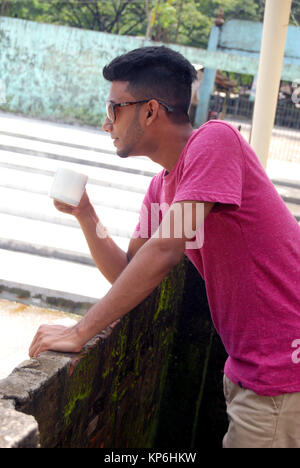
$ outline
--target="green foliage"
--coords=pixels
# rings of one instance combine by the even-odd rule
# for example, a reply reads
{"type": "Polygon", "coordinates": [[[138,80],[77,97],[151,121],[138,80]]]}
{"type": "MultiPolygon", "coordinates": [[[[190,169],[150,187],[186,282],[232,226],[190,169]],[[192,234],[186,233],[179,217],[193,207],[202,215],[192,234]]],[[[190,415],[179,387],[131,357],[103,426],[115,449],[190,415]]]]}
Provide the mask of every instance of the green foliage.
{"type": "MultiPolygon", "coordinates": [[[[225,21],[235,18],[257,21],[263,21],[265,0],[0,0],[0,15],[26,19],[41,22],[59,24],[105,32],[126,35],[144,36],[155,41],[166,42],[206,48],[210,30],[222,8],[225,21]]],[[[300,0],[293,0],[292,6],[291,23],[300,26],[300,0]]]]}
{"type": "Polygon", "coordinates": [[[193,0],[187,3],[184,3],[182,14],[182,20],[180,24],[179,31],[177,39],[179,43],[186,45],[199,47],[206,48],[210,31],[213,25],[213,21],[208,16],[201,12],[195,0],[193,0]]]}
{"type": "Polygon", "coordinates": [[[260,21],[261,19],[259,12],[259,0],[195,0],[198,6],[207,16],[211,18],[215,18],[218,14],[221,7],[224,12],[224,17],[226,21],[232,18],[245,19],[257,21],[260,21]]]}

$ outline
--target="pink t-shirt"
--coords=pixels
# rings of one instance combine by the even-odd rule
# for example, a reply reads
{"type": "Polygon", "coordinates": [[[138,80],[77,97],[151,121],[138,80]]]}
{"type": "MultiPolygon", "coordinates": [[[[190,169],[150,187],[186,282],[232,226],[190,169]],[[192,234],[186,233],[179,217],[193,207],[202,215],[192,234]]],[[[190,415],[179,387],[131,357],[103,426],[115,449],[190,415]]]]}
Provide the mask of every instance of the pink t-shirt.
{"type": "Polygon", "coordinates": [[[193,200],[216,203],[204,222],[204,243],[201,249],[190,249],[185,252],[205,281],[210,309],[215,327],[221,338],[229,356],[225,366],[225,374],[235,383],[263,395],[273,395],[300,391],[300,227],[284,203],[266,174],[253,150],[236,129],[225,122],[213,120],[207,123],[192,133],[176,165],[169,174],[164,170],[153,178],[146,195],[135,234],[142,237],[143,225],[151,225],[145,218],[151,211],[151,203],[170,204],[178,201],[193,200]]]}

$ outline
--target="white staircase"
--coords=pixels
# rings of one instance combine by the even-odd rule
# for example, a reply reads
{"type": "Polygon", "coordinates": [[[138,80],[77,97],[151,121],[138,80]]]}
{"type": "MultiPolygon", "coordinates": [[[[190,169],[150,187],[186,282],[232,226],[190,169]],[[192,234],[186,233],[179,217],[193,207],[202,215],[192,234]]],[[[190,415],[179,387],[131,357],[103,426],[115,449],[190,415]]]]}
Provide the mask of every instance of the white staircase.
{"type": "MultiPolygon", "coordinates": [[[[87,174],[89,178],[87,189],[89,195],[103,224],[107,227],[112,237],[123,250],[127,250],[129,239],[138,221],[138,215],[143,198],[152,176],[161,170],[160,166],[143,157],[135,157],[124,159],[117,157],[110,137],[101,130],[88,127],[81,127],[35,120],[0,112],[0,287],[4,285],[8,290],[14,285],[37,293],[45,291],[50,295],[83,299],[96,299],[102,297],[111,286],[95,267],[79,225],[75,218],[57,211],[48,195],[48,191],[57,167],[65,167],[87,174]]],[[[277,189],[295,216],[300,220],[300,182],[280,179],[292,178],[300,173],[299,167],[292,167],[289,163],[270,160],[269,175],[273,180],[277,189]]]]}
{"type": "Polygon", "coordinates": [[[107,227],[111,235],[120,247],[127,251],[129,239],[138,221],[139,210],[145,193],[153,175],[162,168],[144,157],[123,159],[116,155],[110,137],[102,131],[86,127],[78,127],[41,121],[0,113],[0,284],[25,286],[37,291],[50,290],[53,294],[84,298],[101,298],[111,286],[94,265],[85,240],[78,223],[74,217],[57,211],[48,195],[49,188],[54,174],[58,167],[66,167],[88,175],[87,191],[103,224],[107,227]]]}

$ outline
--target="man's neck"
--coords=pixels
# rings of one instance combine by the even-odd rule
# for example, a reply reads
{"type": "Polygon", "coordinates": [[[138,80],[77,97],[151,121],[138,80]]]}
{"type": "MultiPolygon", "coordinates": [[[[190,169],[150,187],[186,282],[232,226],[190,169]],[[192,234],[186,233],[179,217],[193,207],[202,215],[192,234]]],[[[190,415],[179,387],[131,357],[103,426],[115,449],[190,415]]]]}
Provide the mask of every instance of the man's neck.
{"type": "Polygon", "coordinates": [[[161,138],[161,143],[153,153],[147,155],[152,161],[159,164],[163,167],[170,173],[177,163],[186,144],[194,128],[189,124],[188,124],[184,126],[178,126],[175,131],[169,131],[164,133],[161,138]]]}

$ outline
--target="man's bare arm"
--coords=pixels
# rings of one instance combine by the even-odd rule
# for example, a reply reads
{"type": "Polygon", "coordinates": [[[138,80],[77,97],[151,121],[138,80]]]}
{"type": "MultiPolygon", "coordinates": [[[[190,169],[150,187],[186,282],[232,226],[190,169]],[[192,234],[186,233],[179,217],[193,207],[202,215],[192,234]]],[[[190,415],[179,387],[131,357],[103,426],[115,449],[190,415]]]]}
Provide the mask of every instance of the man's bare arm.
{"type": "Polygon", "coordinates": [[[88,197],[86,192],[85,192],[78,207],[75,208],[60,202],[55,201],[54,203],[57,209],[63,212],[74,215],[78,221],[84,234],[92,256],[97,267],[110,283],[112,284],[126,267],[139,248],[148,240],[146,239],[131,239],[127,253],[122,250],[114,241],[101,223],[88,197]]]}
{"type": "MultiPolygon", "coordinates": [[[[93,306],[78,324],[65,330],[58,330],[50,327],[42,327],[36,335],[30,348],[30,356],[35,357],[41,352],[49,349],[63,351],[79,351],[86,342],[116,320],[123,316],[135,307],[149,295],[181,258],[185,248],[185,244],[192,236],[187,237],[184,235],[180,238],[174,236],[174,228],[170,233],[170,238],[165,238],[160,236],[172,215],[170,211],[164,218],[159,229],[158,236],[154,236],[142,246],[114,283],[110,290],[98,303],[93,306]]],[[[207,216],[213,205],[212,203],[204,203],[204,216],[207,216]]],[[[195,219],[190,222],[195,226],[195,219]]],[[[197,202],[192,202],[196,208],[197,202]]]]}

